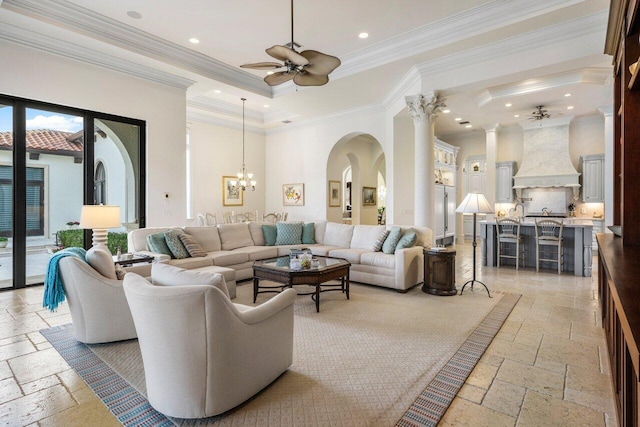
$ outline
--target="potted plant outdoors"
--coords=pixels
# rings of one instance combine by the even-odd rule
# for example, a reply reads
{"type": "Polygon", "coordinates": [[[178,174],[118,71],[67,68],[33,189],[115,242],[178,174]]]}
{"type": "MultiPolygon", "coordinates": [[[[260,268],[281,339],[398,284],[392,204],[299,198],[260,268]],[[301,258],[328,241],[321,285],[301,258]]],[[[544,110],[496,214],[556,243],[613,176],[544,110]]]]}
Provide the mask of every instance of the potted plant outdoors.
{"type": "Polygon", "coordinates": [[[8,244],[8,238],[3,236],[0,236],[0,248],[6,248],[8,244]]]}
{"type": "Polygon", "coordinates": [[[77,221],[70,221],[66,223],[67,227],[67,229],[74,229],[78,227],[79,226],[79,222],[77,221]]]}

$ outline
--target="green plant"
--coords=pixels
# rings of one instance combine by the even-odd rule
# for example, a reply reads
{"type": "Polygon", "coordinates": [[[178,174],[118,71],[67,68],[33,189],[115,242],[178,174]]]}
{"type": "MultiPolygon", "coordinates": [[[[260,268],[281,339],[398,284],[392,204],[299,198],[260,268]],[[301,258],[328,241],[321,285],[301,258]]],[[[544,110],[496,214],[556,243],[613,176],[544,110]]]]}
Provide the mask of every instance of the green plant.
{"type": "Polygon", "coordinates": [[[107,238],[107,245],[109,249],[112,254],[116,254],[119,246],[123,254],[124,253],[128,252],[127,233],[123,232],[119,233],[108,233],[107,238]]]}
{"type": "Polygon", "coordinates": [[[0,242],[7,242],[8,240],[8,238],[3,236],[0,236],[0,242]]]}
{"type": "Polygon", "coordinates": [[[84,230],[80,229],[73,229],[71,230],[61,230],[57,232],[59,243],[63,248],[72,247],[84,247],[83,240],[83,234],[84,230]]]}

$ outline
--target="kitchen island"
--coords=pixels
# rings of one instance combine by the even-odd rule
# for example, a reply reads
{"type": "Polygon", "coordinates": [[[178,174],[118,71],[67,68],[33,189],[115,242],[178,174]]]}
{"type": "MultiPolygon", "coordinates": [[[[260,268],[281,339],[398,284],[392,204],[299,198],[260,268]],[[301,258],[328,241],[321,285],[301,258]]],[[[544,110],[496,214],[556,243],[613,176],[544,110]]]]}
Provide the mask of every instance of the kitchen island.
{"type": "MultiPolygon", "coordinates": [[[[577,276],[591,277],[592,261],[593,221],[586,219],[572,219],[563,219],[563,240],[564,262],[563,271],[573,272],[577,276]]],[[[497,237],[495,220],[487,220],[479,222],[481,228],[482,254],[482,263],[486,266],[497,266],[497,237]]],[[[526,218],[521,222],[520,233],[523,238],[523,243],[525,251],[525,267],[535,267],[536,259],[535,221],[531,218],[526,218]]],[[[540,268],[556,270],[557,268],[555,263],[541,262],[540,268]]],[[[503,259],[500,264],[515,265],[515,260],[503,259]]]]}

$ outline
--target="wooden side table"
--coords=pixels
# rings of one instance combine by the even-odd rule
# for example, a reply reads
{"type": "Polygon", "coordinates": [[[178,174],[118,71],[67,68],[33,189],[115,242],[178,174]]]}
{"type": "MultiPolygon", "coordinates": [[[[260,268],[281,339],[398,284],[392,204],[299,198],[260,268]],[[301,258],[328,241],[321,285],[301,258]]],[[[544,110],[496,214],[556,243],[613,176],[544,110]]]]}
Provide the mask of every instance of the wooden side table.
{"type": "Polygon", "coordinates": [[[423,292],[441,296],[450,296],[458,294],[455,285],[455,257],[456,251],[448,248],[444,250],[424,249],[424,283],[422,288],[423,292]]]}

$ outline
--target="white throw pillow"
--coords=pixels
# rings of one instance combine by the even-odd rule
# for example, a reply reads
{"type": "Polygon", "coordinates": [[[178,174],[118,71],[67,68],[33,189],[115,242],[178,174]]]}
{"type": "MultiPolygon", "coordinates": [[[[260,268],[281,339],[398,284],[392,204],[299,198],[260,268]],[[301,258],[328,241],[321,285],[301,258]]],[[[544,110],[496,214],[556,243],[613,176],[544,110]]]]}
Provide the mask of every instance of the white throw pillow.
{"type": "Polygon", "coordinates": [[[353,236],[350,244],[350,248],[365,249],[375,251],[376,242],[381,234],[385,229],[384,225],[379,226],[369,225],[355,225],[354,227],[353,236]]]}
{"type": "Polygon", "coordinates": [[[111,254],[105,245],[98,245],[92,247],[86,254],[86,261],[90,266],[103,276],[109,279],[117,279],[114,261],[111,254]]]}
{"type": "Polygon", "coordinates": [[[333,222],[327,222],[326,227],[323,244],[329,246],[335,246],[343,248],[349,248],[350,243],[352,238],[354,227],[353,225],[335,223],[333,222]]]}

